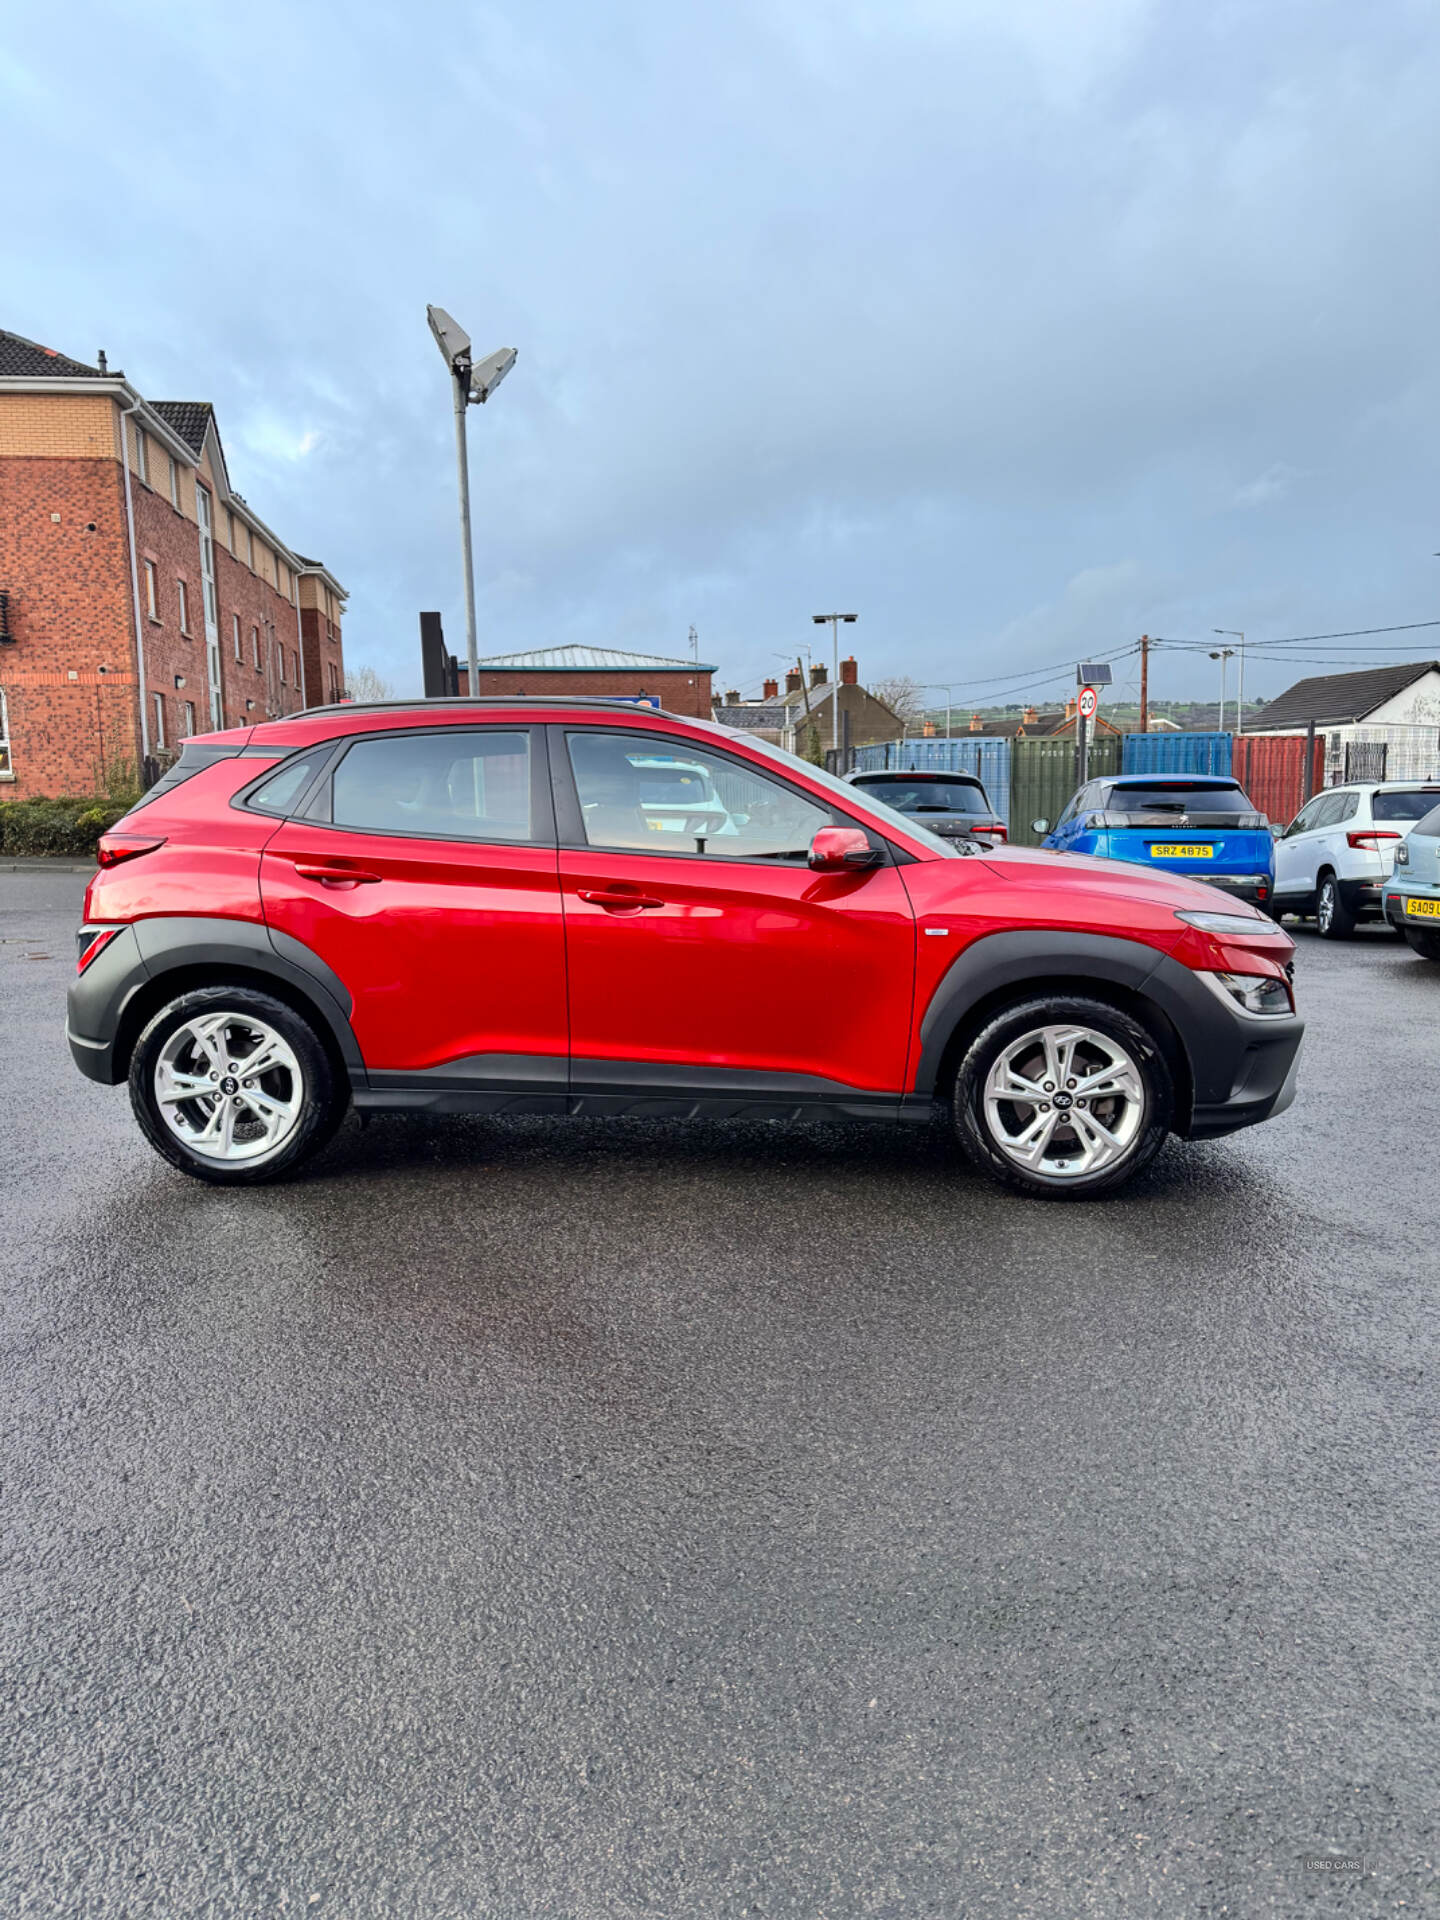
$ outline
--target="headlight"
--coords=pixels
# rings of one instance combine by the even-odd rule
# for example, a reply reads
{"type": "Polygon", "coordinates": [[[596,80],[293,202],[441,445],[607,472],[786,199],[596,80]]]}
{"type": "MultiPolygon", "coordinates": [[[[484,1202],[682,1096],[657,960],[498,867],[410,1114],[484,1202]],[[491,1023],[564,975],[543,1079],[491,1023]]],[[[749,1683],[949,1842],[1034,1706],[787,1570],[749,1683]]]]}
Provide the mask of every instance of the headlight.
{"type": "Polygon", "coordinates": [[[1229,1003],[1248,1014],[1261,1017],[1288,1016],[1294,1011],[1290,988],[1285,980],[1274,976],[1202,971],[1198,975],[1229,1003]]]}
{"type": "Polygon", "coordinates": [[[1280,927],[1260,914],[1244,915],[1216,911],[1177,909],[1175,917],[1199,929],[1216,934],[1252,937],[1259,935],[1284,935],[1280,927]]]}

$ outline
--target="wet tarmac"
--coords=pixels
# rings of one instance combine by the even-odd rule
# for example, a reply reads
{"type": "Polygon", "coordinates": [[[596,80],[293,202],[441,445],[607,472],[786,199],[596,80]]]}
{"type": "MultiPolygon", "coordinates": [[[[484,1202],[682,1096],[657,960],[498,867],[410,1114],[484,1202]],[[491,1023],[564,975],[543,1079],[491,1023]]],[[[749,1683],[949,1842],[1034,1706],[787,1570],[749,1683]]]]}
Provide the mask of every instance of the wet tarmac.
{"type": "Polygon", "coordinates": [[[124,1090],[92,1086],[71,1068],[61,1027],[83,878],[0,874],[0,1126],[3,1130],[0,1911],[31,1915],[646,1917],[1417,1914],[1436,1900],[1437,1295],[1440,973],[1378,930],[1342,947],[1299,933],[1298,986],[1309,1027],[1296,1106],[1273,1124],[1206,1146],[1173,1145],[1119,1201],[1071,1208],[1009,1197],[969,1170],[941,1132],[545,1122],[352,1120],[305,1179],[252,1193],[203,1189],[154,1157],[132,1123],[124,1090]]]}

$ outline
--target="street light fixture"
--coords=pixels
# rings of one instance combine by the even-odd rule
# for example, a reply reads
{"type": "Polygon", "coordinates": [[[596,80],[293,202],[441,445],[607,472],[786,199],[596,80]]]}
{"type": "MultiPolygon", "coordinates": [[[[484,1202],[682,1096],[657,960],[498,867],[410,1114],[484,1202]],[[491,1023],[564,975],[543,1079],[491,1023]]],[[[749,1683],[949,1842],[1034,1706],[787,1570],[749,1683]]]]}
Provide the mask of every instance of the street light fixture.
{"type": "Polygon", "coordinates": [[[859,617],[853,613],[834,613],[812,615],[813,624],[830,624],[832,629],[833,671],[834,681],[832,691],[832,748],[837,756],[837,770],[840,735],[838,628],[839,623],[854,624],[859,617]]]}
{"type": "Polygon", "coordinates": [[[1213,629],[1214,633],[1222,637],[1237,637],[1240,643],[1239,654],[1237,702],[1237,732],[1243,732],[1245,641],[1245,633],[1240,630],[1231,630],[1213,629]]]}
{"type": "Polygon", "coordinates": [[[1220,662],[1221,670],[1221,690],[1217,731],[1224,732],[1224,712],[1226,697],[1227,663],[1236,651],[1232,649],[1225,649],[1210,652],[1209,657],[1220,662]]]}
{"type": "Polygon", "coordinates": [[[468,404],[484,404],[515,364],[517,349],[501,348],[474,365],[471,338],[445,310],[431,304],[426,311],[429,326],[453,379],[467,638],[468,690],[471,699],[477,694],[477,641],[466,425],[468,404]]]}
{"type": "Polygon", "coordinates": [[[924,683],[924,690],[941,690],[947,693],[946,708],[946,738],[950,739],[952,728],[952,695],[955,687],[967,683],[924,683]]]}

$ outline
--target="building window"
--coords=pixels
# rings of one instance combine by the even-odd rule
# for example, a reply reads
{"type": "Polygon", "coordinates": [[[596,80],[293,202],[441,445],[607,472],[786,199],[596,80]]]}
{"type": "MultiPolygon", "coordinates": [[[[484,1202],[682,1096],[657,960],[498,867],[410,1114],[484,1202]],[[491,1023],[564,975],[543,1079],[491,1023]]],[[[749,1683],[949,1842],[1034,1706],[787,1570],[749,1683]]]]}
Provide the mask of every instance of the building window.
{"type": "Polygon", "coordinates": [[[180,508],[180,493],[179,468],[174,456],[169,456],[169,477],[170,495],[172,504],[176,509],[180,508]]]}
{"type": "Polygon", "coordinates": [[[232,617],[234,656],[237,663],[243,662],[243,653],[240,617],[238,613],[234,613],[232,617]]]}
{"type": "Polygon", "coordinates": [[[154,561],[147,560],[143,562],[147,610],[150,619],[159,620],[157,569],[154,561]]]}
{"type": "Polygon", "coordinates": [[[250,569],[254,572],[255,562],[253,531],[247,527],[246,532],[248,563],[250,569]]]}
{"type": "Polygon", "coordinates": [[[161,693],[157,692],[152,695],[154,710],[154,720],[152,744],[153,748],[163,751],[166,747],[164,698],[161,693]]]}
{"type": "Polygon", "coordinates": [[[12,779],[14,773],[11,756],[10,739],[8,729],[8,712],[4,691],[0,689],[0,778],[12,779]]]}
{"type": "Polygon", "coordinates": [[[147,438],[142,428],[135,422],[135,472],[141,482],[148,485],[148,467],[147,438]]]}
{"type": "Polygon", "coordinates": [[[251,635],[252,654],[254,669],[257,673],[263,672],[260,635],[258,626],[252,626],[251,635]]]}
{"type": "Polygon", "coordinates": [[[190,701],[181,702],[180,737],[185,738],[191,737],[195,731],[195,712],[194,703],[190,701]]]}
{"type": "Polygon", "coordinates": [[[188,599],[188,590],[185,580],[177,578],[177,590],[179,610],[179,625],[181,633],[188,637],[190,633],[188,599]]]}
{"type": "Polygon", "coordinates": [[[279,681],[282,685],[286,684],[285,650],[282,644],[277,644],[279,681]]]}
{"type": "Polygon", "coordinates": [[[231,552],[235,554],[237,549],[235,517],[232,510],[227,509],[227,529],[228,545],[231,552]]]}
{"type": "Polygon", "coordinates": [[[202,571],[202,587],[204,620],[207,637],[218,638],[218,604],[216,591],[212,531],[211,497],[207,489],[197,482],[195,492],[202,571]]]}

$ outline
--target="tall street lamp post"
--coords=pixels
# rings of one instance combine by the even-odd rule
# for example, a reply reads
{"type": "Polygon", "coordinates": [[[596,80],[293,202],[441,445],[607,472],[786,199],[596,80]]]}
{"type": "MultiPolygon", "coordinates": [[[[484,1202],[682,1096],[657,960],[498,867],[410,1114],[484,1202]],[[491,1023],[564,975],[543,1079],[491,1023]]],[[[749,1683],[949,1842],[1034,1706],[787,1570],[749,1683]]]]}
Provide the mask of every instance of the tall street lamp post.
{"type": "Polygon", "coordinates": [[[468,691],[471,698],[476,697],[478,668],[474,576],[467,447],[467,405],[484,404],[516,362],[517,349],[501,348],[474,366],[470,337],[446,311],[432,304],[426,308],[430,329],[451,373],[453,385],[467,639],[468,691]]]}
{"type": "Polygon", "coordinates": [[[1209,657],[1220,662],[1221,674],[1221,685],[1218,726],[1217,731],[1224,732],[1224,713],[1226,698],[1227,664],[1229,659],[1234,656],[1235,650],[1225,649],[1210,652],[1209,657]]]}
{"type": "Polygon", "coordinates": [[[1236,732],[1243,732],[1244,720],[1244,676],[1245,654],[1245,633],[1241,630],[1231,630],[1213,629],[1214,633],[1222,637],[1236,637],[1240,643],[1238,654],[1237,723],[1236,732]]]}
{"type": "Polygon", "coordinates": [[[832,624],[833,669],[832,704],[832,747],[837,756],[837,772],[840,741],[840,717],[838,627],[840,623],[854,624],[858,616],[853,613],[834,613],[812,615],[813,624],[832,624]]]}

